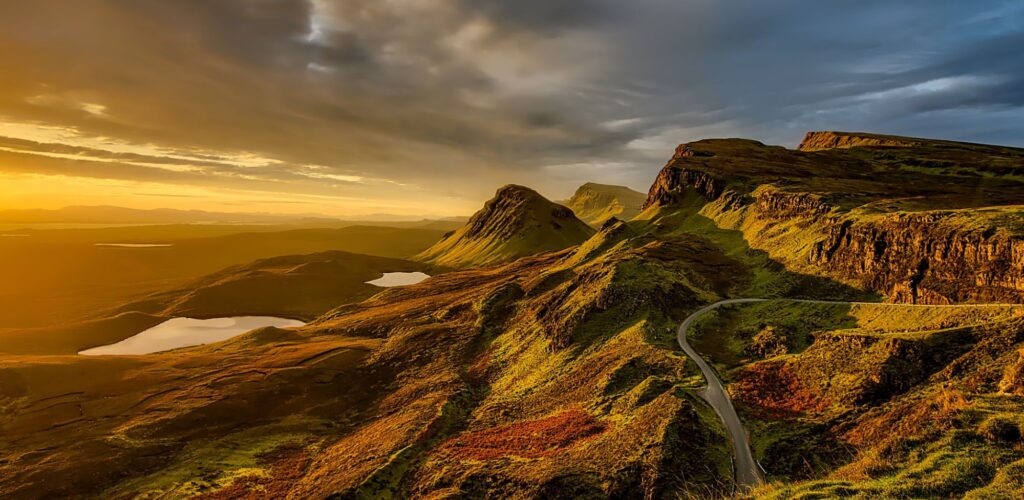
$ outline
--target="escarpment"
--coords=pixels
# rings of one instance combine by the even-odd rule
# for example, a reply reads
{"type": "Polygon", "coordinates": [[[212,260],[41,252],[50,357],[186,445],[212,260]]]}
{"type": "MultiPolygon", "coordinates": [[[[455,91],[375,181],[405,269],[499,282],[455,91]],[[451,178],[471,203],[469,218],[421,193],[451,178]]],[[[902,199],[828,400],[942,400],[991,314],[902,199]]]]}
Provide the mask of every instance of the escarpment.
{"type": "Polygon", "coordinates": [[[642,207],[645,210],[653,206],[671,204],[687,188],[693,188],[707,200],[712,201],[718,198],[722,193],[725,186],[724,182],[705,171],[678,166],[681,160],[700,156],[710,156],[704,153],[698,153],[685,144],[678,147],[674,156],[669,162],[659,173],[649,191],[647,198],[642,207]]]}
{"type": "Polygon", "coordinates": [[[873,134],[839,132],[835,131],[813,131],[807,133],[797,149],[801,151],[816,151],[832,149],[841,149],[857,147],[912,147],[920,144],[920,142],[906,138],[873,134]]]}
{"type": "Polygon", "coordinates": [[[858,280],[867,287],[884,292],[892,301],[918,303],[943,304],[971,301],[992,302],[1024,302],[1024,239],[994,225],[976,227],[966,214],[934,212],[908,214],[892,214],[876,220],[859,221],[850,217],[827,225],[825,238],[816,244],[810,256],[811,262],[843,278],[858,280]]]}
{"type": "Polygon", "coordinates": [[[679,202],[688,190],[708,202],[699,211],[722,228],[740,231],[747,244],[796,271],[818,275],[880,293],[897,302],[941,304],[964,302],[1024,302],[1024,204],[1024,183],[1016,174],[1024,174],[1024,157],[1019,149],[977,145],[977,155],[969,161],[959,161],[974,145],[944,141],[829,132],[808,134],[800,149],[814,152],[793,151],[744,140],[700,141],[680,146],[652,185],[644,208],[660,212],[682,209],[679,202]],[[972,170],[979,163],[1002,166],[1014,175],[996,178],[989,167],[985,172],[972,170]],[[946,169],[922,171],[921,164],[955,165],[946,169]]]}

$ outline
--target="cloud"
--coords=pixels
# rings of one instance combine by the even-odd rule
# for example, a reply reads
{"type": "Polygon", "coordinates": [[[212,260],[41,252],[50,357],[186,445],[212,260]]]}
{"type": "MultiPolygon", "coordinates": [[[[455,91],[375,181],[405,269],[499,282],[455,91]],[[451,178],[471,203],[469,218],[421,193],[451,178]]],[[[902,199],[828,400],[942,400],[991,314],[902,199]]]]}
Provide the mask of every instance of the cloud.
{"type": "Polygon", "coordinates": [[[38,0],[6,4],[0,17],[0,65],[8,68],[0,85],[0,117],[7,123],[53,128],[64,134],[26,137],[3,133],[4,158],[25,162],[0,168],[152,180],[169,183],[208,183],[226,187],[368,200],[374,197],[417,200],[432,211],[469,211],[499,184],[521,181],[558,197],[584,181],[616,181],[644,190],[676,143],[711,136],[745,136],[771,143],[795,144],[806,130],[824,128],[873,131],[1024,145],[1024,61],[1016,54],[1024,43],[1024,11],[1017,2],[867,1],[634,0],[505,1],[491,0],[184,0],[180,1],[38,0]]]}

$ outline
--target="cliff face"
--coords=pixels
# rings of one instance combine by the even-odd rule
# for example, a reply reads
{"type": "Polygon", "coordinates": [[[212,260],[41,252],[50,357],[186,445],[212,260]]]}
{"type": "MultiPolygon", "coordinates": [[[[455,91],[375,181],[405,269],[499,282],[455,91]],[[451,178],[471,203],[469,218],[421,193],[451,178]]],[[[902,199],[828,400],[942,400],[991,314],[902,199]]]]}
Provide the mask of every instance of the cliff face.
{"type": "Polygon", "coordinates": [[[825,238],[815,244],[809,260],[828,272],[847,279],[856,279],[870,288],[883,292],[896,302],[943,304],[970,301],[997,302],[1024,302],[1024,240],[992,225],[972,227],[967,214],[929,212],[913,214],[892,214],[877,220],[866,221],[844,218],[825,222],[825,238]]]}
{"type": "Polygon", "coordinates": [[[718,198],[724,189],[725,183],[705,171],[676,166],[681,160],[701,156],[709,156],[708,154],[696,151],[686,144],[678,146],[673,157],[659,173],[649,190],[647,198],[642,206],[644,210],[653,206],[671,204],[687,187],[692,188],[710,201],[718,198]]]}
{"type": "Polygon", "coordinates": [[[834,149],[843,149],[857,147],[911,147],[920,145],[920,142],[906,138],[873,134],[852,133],[829,131],[813,131],[807,133],[797,149],[801,151],[816,151],[834,149]]]}
{"type": "MultiPolygon", "coordinates": [[[[812,151],[835,149],[810,155],[801,152],[752,146],[746,141],[705,141],[681,146],[653,183],[644,208],[671,207],[683,192],[691,189],[710,203],[701,211],[723,228],[739,230],[748,244],[795,270],[831,278],[886,295],[890,301],[939,304],[971,301],[1024,303],[1024,206],[1011,204],[1024,200],[1024,184],[1013,178],[999,179],[1000,191],[989,191],[978,178],[893,168],[893,164],[922,164],[921,155],[933,163],[939,147],[930,150],[928,140],[827,132],[809,133],[800,149],[812,151]],[[856,156],[838,148],[858,148],[862,153],[856,156]],[[960,204],[960,210],[943,209],[960,204]]],[[[1021,152],[1009,147],[1005,155],[986,161],[1014,165],[1021,152]]],[[[1000,154],[995,146],[979,146],[979,156],[1000,154]]],[[[972,145],[955,144],[961,157],[972,145]]],[[[957,158],[943,158],[943,162],[955,162],[957,158]]],[[[1022,164],[1012,172],[1024,172],[1022,164]]]]}

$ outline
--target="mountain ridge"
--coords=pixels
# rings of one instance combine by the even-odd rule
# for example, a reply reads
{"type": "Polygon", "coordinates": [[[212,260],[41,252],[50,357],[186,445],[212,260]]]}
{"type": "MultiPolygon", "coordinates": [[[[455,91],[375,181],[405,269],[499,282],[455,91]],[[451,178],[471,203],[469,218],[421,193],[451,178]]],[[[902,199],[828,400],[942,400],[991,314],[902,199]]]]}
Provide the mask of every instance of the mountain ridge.
{"type": "Polygon", "coordinates": [[[645,194],[631,189],[625,186],[602,184],[589,182],[580,186],[569,200],[563,203],[573,210],[577,217],[592,226],[598,226],[611,217],[615,217],[621,220],[629,220],[639,214],[645,198],[645,194]]]}
{"type": "Polygon", "coordinates": [[[535,191],[524,186],[511,184],[499,188],[493,198],[487,201],[482,209],[474,214],[464,226],[446,235],[437,243],[417,256],[417,260],[449,267],[464,267],[488,265],[507,262],[529,255],[562,249],[582,243],[595,231],[578,219],[571,209],[548,200],[535,191]]]}
{"type": "Polygon", "coordinates": [[[1020,302],[1024,296],[1024,214],[1020,208],[1024,195],[1024,149],[912,138],[891,138],[902,145],[844,142],[846,136],[826,136],[843,144],[838,148],[796,151],[740,139],[706,140],[681,145],[654,182],[644,206],[649,218],[683,200],[688,192],[697,194],[708,204],[700,210],[722,227],[741,231],[750,244],[795,269],[833,278],[880,292],[894,301],[944,304],[971,300],[1020,302]]]}

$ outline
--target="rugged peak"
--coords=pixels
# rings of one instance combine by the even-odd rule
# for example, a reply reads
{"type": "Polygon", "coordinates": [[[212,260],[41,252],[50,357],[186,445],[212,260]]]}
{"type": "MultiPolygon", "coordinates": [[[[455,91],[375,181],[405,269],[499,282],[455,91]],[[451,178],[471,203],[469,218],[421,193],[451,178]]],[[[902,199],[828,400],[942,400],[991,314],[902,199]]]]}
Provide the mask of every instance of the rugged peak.
{"type": "Polygon", "coordinates": [[[472,216],[465,227],[468,229],[465,235],[469,237],[485,236],[510,236],[518,226],[518,219],[537,219],[549,220],[557,226],[559,220],[578,221],[572,211],[567,207],[551,202],[535,191],[525,186],[510,184],[498,189],[494,197],[485,203],[483,208],[472,216]]]}
{"type": "Polygon", "coordinates": [[[713,156],[713,153],[703,150],[695,149],[694,145],[687,143],[677,145],[673,159],[689,158],[696,157],[708,157],[713,156]]]}
{"type": "Polygon", "coordinates": [[[542,198],[544,197],[531,188],[525,186],[514,184],[508,184],[501,187],[496,191],[495,198],[508,198],[512,197],[531,198],[542,198]]]}
{"type": "Polygon", "coordinates": [[[494,197],[485,203],[484,207],[473,215],[466,225],[447,236],[420,255],[418,259],[452,267],[470,267],[511,261],[524,256],[567,248],[578,244],[587,239],[594,231],[577,218],[571,209],[548,200],[535,191],[525,186],[511,184],[499,188],[494,197]]]}
{"type": "Polygon", "coordinates": [[[812,131],[807,133],[797,149],[801,151],[816,151],[834,149],[844,149],[856,147],[912,147],[920,145],[920,141],[904,137],[862,133],[854,133],[834,131],[812,131]]]}
{"type": "Polygon", "coordinates": [[[567,204],[579,218],[591,225],[596,227],[609,218],[614,216],[627,221],[638,214],[645,199],[644,194],[624,186],[611,185],[588,182],[579,187],[567,204]]]}

